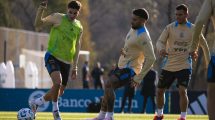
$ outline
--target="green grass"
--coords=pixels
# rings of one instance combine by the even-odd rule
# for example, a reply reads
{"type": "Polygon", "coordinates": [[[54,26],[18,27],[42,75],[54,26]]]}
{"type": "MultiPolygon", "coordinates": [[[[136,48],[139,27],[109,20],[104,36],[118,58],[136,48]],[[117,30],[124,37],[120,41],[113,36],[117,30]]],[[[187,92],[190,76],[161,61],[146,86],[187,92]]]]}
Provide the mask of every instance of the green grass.
{"type": "MultiPolygon", "coordinates": [[[[114,116],[115,116],[115,120],[153,120],[154,115],[152,114],[123,114],[115,113],[114,116]]],[[[98,114],[90,113],[61,113],[62,119],[65,120],[86,120],[88,118],[92,118],[96,116],[98,114]]],[[[0,120],[16,120],[16,118],[17,112],[0,112],[0,120]]],[[[50,112],[38,112],[37,115],[36,120],[53,120],[52,113],[50,112]]],[[[187,120],[208,120],[208,116],[206,115],[188,115],[187,118],[187,120]]],[[[178,120],[176,119],[180,116],[178,115],[173,115],[167,114],[169,115],[164,115],[165,120],[178,120]]]]}

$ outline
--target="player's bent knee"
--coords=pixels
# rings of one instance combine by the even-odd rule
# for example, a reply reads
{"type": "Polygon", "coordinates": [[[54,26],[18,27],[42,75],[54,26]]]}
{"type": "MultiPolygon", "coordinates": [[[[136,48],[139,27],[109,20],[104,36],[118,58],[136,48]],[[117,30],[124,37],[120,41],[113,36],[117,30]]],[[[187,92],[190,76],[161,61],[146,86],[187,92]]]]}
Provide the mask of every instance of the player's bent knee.
{"type": "Polygon", "coordinates": [[[61,85],[59,93],[59,96],[62,96],[64,93],[65,87],[67,86],[61,85]]]}
{"type": "Polygon", "coordinates": [[[64,89],[63,91],[61,90],[60,89],[59,96],[62,96],[64,93],[64,89]]]}

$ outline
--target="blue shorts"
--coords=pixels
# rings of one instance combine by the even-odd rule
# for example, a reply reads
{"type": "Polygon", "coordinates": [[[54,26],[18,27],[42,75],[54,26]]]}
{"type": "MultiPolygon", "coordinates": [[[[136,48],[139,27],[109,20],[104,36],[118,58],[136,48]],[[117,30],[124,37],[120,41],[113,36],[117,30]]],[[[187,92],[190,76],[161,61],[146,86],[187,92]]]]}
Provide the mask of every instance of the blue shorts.
{"type": "Polygon", "coordinates": [[[55,71],[60,71],[62,78],[62,85],[66,86],[68,81],[69,74],[70,68],[70,64],[66,64],[66,63],[60,61],[53,56],[48,52],[46,52],[45,57],[45,65],[48,72],[50,74],[55,71]]]}
{"type": "Polygon", "coordinates": [[[215,56],[212,56],[210,62],[208,66],[208,70],[207,81],[211,83],[215,83],[215,56]]]}

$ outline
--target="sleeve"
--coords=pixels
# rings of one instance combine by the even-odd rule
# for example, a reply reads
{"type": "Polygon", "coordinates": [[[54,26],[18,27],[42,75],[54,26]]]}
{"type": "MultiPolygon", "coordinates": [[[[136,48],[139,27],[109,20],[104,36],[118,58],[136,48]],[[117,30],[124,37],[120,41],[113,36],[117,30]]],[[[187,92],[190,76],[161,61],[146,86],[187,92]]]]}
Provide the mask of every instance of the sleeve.
{"type": "Polygon", "coordinates": [[[73,62],[72,67],[72,69],[75,70],[77,70],[77,66],[79,57],[79,50],[80,52],[82,38],[83,31],[82,29],[78,40],[76,44],[76,51],[72,64],[73,62]]]}
{"type": "Polygon", "coordinates": [[[160,51],[164,49],[166,49],[167,40],[169,36],[169,28],[167,25],[166,27],[161,34],[156,44],[156,47],[158,51],[160,51]]]}
{"type": "Polygon", "coordinates": [[[210,17],[212,12],[212,8],[210,0],[205,0],[197,17],[195,22],[195,26],[194,30],[192,43],[190,52],[196,51],[199,43],[199,36],[201,33],[203,26],[203,24],[207,22],[207,21],[210,17]]]}
{"type": "Polygon", "coordinates": [[[48,17],[44,17],[43,18],[44,14],[46,8],[42,6],[38,6],[40,7],[38,8],[36,16],[34,26],[35,24],[36,29],[37,29],[43,26],[49,25],[51,24],[56,25],[60,24],[62,17],[63,16],[59,13],[54,13],[50,15],[46,16],[48,17]]]}
{"type": "Polygon", "coordinates": [[[208,45],[206,40],[202,34],[201,33],[199,44],[203,51],[206,63],[206,67],[209,63],[210,59],[210,53],[208,45]]]}
{"type": "Polygon", "coordinates": [[[141,82],[151,68],[154,63],[156,59],[154,52],[154,50],[151,39],[149,38],[147,39],[146,37],[145,41],[144,39],[140,45],[141,45],[141,50],[143,53],[145,58],[141,72],[138,75],[134,76],[134,81],[138,83],[142,83],[141,82]]]}

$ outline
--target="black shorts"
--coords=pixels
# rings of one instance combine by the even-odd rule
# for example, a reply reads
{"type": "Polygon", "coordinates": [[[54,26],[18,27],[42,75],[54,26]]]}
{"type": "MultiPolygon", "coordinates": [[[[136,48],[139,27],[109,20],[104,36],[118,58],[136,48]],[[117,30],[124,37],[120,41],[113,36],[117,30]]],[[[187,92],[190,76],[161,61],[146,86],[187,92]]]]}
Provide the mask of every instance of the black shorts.
{"type": "Polygon", "coordinates": [[[210,62],[208,66],[208,70],[207,81],[211,83],[215,83],[215,56],[212,56],[210,62]]]}
{"type": "Polygon", "coordinates": [[[70,64],[67,64],[58,60],[48,52],[46,52],[45,57],[45,65],[47,70],[49,74],[49,76],[52,72],[56,71],[60,71],[62,78],[62,85],[66,86],[68,81],[69,74],[70,68],[70,64]]]}
{"type": "Polygon", "coordinates": [[[121,69],[117,68],[111,72],[110,75],[110,76],[113,75],[117,77],[119,81],[118,82],[119,86],[122,86],[128,84],[135,75],[136,75],[133,69],[129,68],[123,68],[121,69]]]}
{"type": "Polygon", "coordinates": [[[186,87],[187,88],[189,84],[189,82],[191,79],[191,77],[192,71],[188,69],[184,69],[179,71],[173,72],[165,70],[162,70],[160,77],[159,76],[158,88],[164,88],[169,89],[169,88],[176,79],[177,79],[177,87],[181,85],[182,86],[186,87]]]}

